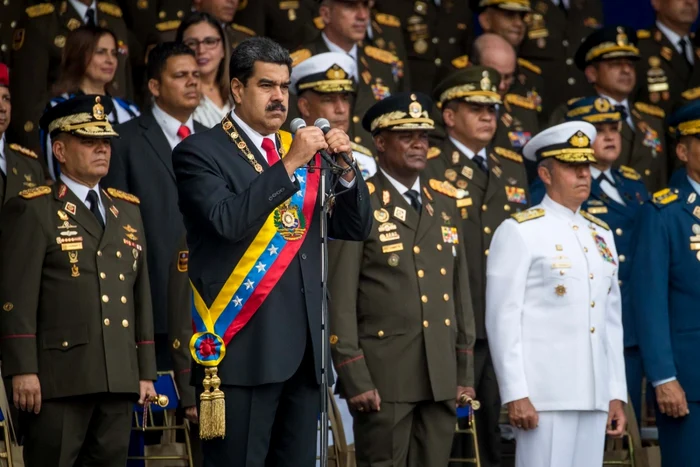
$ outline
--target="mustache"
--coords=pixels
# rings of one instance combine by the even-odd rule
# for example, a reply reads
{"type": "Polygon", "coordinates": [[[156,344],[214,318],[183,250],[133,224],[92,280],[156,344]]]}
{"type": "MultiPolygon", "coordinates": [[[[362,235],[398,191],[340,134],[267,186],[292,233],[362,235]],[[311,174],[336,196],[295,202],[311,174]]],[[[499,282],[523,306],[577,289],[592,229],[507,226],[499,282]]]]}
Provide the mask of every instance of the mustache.
{"type": "Polygon", "coordinates": [[[285,112],[286,111],[286,107],[280,102],[274,102],[270,104],[264,109],[267,111],[275,111],[277,110],[285,112]]]}

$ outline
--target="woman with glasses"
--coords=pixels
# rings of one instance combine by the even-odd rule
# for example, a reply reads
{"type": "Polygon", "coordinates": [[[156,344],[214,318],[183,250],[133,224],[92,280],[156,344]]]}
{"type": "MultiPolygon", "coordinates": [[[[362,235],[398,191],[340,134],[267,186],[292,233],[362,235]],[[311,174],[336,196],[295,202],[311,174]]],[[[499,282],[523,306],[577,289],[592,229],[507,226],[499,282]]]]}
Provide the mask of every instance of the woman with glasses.
{"type": "Polygon", "coordinates": [[[218,124],[231,109],[228,72],[228,64],[230,55],[222,27],[210,14],[196,11],[183,20],[177,31],[176,41],[181,42],[195,52],[200,74],[202,89],[202,100],[193,115],[194,120],[209,128],[218,124]]]}

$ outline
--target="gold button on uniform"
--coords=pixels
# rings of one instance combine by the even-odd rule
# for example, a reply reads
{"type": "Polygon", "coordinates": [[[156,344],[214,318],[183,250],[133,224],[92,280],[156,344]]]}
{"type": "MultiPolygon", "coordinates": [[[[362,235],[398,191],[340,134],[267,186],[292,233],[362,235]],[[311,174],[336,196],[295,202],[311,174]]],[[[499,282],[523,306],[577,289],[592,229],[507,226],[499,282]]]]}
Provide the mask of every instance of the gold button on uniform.
{"type": "Polygon", "coordinates": [[[419,246],[415,246],[413,247],[413,251],[415,254],[419,254],[420,252],[420,248],[419,246]]]}
{"type": "Polygon", "coordinates": [[[651,174],[651,170],[650,169],[646,169],[644,172],[645,175],[649,176],[651,174]]]}
{"type": "Polygon", "coordinates": [[[105,326],[109,326],[110,325],[110,321],[107,317],[105,320],[104,318],[104,324],[105,326]]]}
{"type": "Polygon", "coordinates": [[[418,269],[417,274],[419,278],[423,278],[425,274],[423,270],[419,270],[418,269]]]}
{"type": "Polygon", "coordinates": [[[128,328],[129,327],[129,323],[128,320],[124,319],[122,322],[122,326],[125,328],[128,328]]]}
{"type": "Polygon", "coordinates": [[[591,278],[589,279],[594,279],[594,274],[592,273],[590,273],[589,277],[591,278]]]}
{"type": "Polygon", "coordinates": [[[583,251],[587,253],[588,251],[587,247],[585,247],[584,246],[583,251]]]}
{"type": "Polygon", "coordinates": [[[626,261],[624,260],[626,259],[624,255],[619,255],[619,260],[621,263],[626,261]]]}
{"type": "Polygon", "coordinates": [[[355,143],[360,143],[361,141],[361,137],[357,136],[355,136],[354,139],[355,143]]]}
{"type": "Polygon", "coordinates": [[[449,296],[448,294],[444,294],[443,297],[444,301],[449,301],[449,296]]]}
{"type": "Polygon", "coordinates": [[[450,319],[445,319],[445,324],[446,326],[450,326],[451,324],[451,323],[450,319]]]}
{"type": "Polygon", "coordinates": [[[488,210],[488,206],[484,204],[484,205],[481,206],[482,211],[484,211],[484,212],[488,210]]]}
{"type": "Polygon", "coordinates": [[[560,275],[563,275],[561,276],[565,275],[565,271],[564,270],[560,270],[560,275]]]}
{"type": "Polygon", "coordinates": [[[592,300],[591,305],[592,308],[595,307],[595,301],[593,301],[592,300]]]}
{"type": "Polygon", "coordinates": [[[421,298],[421,300],[423,303],[427,303],[428,301],[428,297],[425,295],[424,294],[421,298]]]}
{"type": "Polygon", "coordinates": [[[122,256],[121,252],[119,251],[116,252],[116,257],[119,258],[123,257],[122,256]]]}
{"type": "Polygon", "coordinates": [[[424,320],[423,323],[423,327],[425,328],[429,327],[429,322],[426,320],[424,320]]]}
{"type": "Polygon", "coordinates": [[[576,225],[575,224],[572,228],[574,229],[572,230],[578,230],[578,226],[576,225]]]}
{"type": "Polygon", "coordinates": [[[434,62],[436,66],[440,66],[442,62],[443,61],[439,58],[436,58],[434,62]]]}
{"type": "Polygon", "coordinates": [[[126,304],[127,302],[127,298],[124,296],[122,296],[121,299],[121,303],[126,304]]]}
{"type": "Polygon", "coordinates": [[[592,334],[595,333],[595,327],[591,327],[590,330],[590,331],[592,334]]]}
{"type": "Polygon", "coordinates": [[[487,226],[485,227],[483,228],[485,229],[483,229],[486,234],[490,234],[491,233],[491,229],[487,226]]]}
{"type": "Polygon", "coordinates": [[[103,272],[100,273],[100,278],[102,279],[106,279],[106,274],[103,272]]]}
{"type": "Polygon", "coordinates": [[[379,330],[377,334],[380,338],[384,336],[384,332],[383,330],[379,330]]]}
{"type": "Polygon", "coordinates": [[[123,274],[119,274],[119,279],[120,281],[124,281],[125,280],[125,276],[123,274]]]}
{"type": "Polygon", "coordinates": [[[618,285],[621,286],[623,282],[621,281],[623,280],[618,280],[618,285]]]}
{"type": "Polygon", "coordinates": [[[3,306],[3,310],[8,312],[12,310],[14,306],[11,302],[6,302],[3,306]]]}
{"type": "Polygon", "coordinates": [[[624,233],[623,232],[621,228],[617,228],[615,232],[618,236],[620,236],[624,233]]]}
{"type": "Polygon", "coordinates": [[[102,256],[102,253],[99,249],[97,252],[97,256],[100,257],[102,256]]]}
{"type": "Polygon", "coordinates": [[[487,256],[489,255],[489,251],[491,250],[487,249],[486,249],[484,253],[486,257],[487,256]]]}
{"type": "Polygon", "coordinates": [[[441,275],[444,275],[442,276],[446,275],[447,272],[445,268],[441,268],[440,271],[441,275]]]}
{"type": "Polygon", "coordinates": [[[436,248],[437,248],[438,251],[442,251],[442,247],[443,248],[441,244],[437,244],[436,248]]]}
{"type": "Polygon", "coordinates": [[[63,341],[61,345],[65,348],[65,347],[69,347],[67,346],[69,345],[67,341],[63,341]]]}
{"type": "Polygon", "coordinates": [[[504,204],[504,210],[506,211],[510,211],[511,209],[511,207],[510,206],[506,204],[505,206],[504,204]]]}
{"type": "Polygon", "coordinates": [[[359,117],[355,115],[354,117],[353,115],[353,121],[354,123],[358,123],[360,122],[360,118],[359,117]]]}
{"type": "Polygon", "coordinates": [[[102,301],[105,303],[109,302],[109,297],[107,295],[103,295],[102,297],[102,301]]]}

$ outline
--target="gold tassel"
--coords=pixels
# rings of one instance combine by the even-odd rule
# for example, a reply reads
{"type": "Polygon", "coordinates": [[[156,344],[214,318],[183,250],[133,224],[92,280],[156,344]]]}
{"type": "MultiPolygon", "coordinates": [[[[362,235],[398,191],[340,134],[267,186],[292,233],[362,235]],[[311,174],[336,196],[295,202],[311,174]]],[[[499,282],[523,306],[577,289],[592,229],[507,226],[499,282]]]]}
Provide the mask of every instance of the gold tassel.
{"type": "Polygon", "coordinates": [[[211,429],[210,434],[211,438],[224,438],[225,434],[225,397],[223,392],[219,389],[221,381],[217,374],[217,368],[212,368],[211,377],[212,390],[211,397],[211,429]]]}
{"type": "Polygon", "coordinates": [[[200,396],[199,423],[199,429],[200,439],[207,440],[212,438],[212,396],[210,390],[212,385],[211,378],[211,372],[209,368],[205,368],[205,377],[203,383],[204,391],[200,396]]]}

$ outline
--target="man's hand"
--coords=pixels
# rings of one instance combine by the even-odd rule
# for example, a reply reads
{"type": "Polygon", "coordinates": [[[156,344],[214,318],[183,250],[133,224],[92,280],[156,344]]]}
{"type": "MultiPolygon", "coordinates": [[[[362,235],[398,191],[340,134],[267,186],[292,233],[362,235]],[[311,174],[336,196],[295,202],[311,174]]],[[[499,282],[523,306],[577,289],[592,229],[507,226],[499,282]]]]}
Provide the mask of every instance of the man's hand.
{"type": "Polygon", "coordinates": [[[348,400],[348,404],[351,408],[360,412],[380,411],[381,399],[376,389],[371,390],[353,397],[348,400]]]}
{"type": "Polygon", "coordinates": [[[537,428],[539,420],[538,415],[534,407],[528,398],[524,398],[508,403],[507,405],[509,418],[511,425],[519,429],[528,430],[537,428]]]}
{"type": "Polygon", "coordinates": [[[624,410],[624,403],[618,399],[610,401],[606,431],[607,435],[615,437],[622,437],[625,431],[626,423],[626,416],[624,410]],[[613,420],[615,422],[615,426],[613,429],[613,420]]]}
{"type": "Polygon", "coordinates": [[[185,418],[191,422],[191,423],[198,424],[198,414],[196,405],[191,407],[189,407],[185,408],[185,418]]]}
{"type": "Polygon", "coordinates": [[[324,150],[328,148],[325,136],[320,128],[312,126],[299,129],[296,133],[288,153],[282,160],[289,176],[292,176],[295,170],[306,165],[320,150],[324,150]]]}
{"type": "Polygon", "coordinates": [[[685,393],[679,382],[676,380],[656,386],[655,390],[657,402],[661,413],[676,418],[683,417],[689,414],[688,406],[685,393]]]}
{"type": "Polygon", "coordinates": [[[33,412],[35,414],[39,414],[42,402],[40,382],[37,374],[14,375],[12,379],[13,397],[14,405],[17,409],[29,412],[33,412]]]}
{"type": "Polygon", "coordinates": [[[157,395],[152,381],[148,380],[140,380],[139,383],[139,398],[138,402],[140,405],[144,405],[146,401],[153,397],[157,395]]]}
{"type": "Polygon", "coordinates": [[[476,394],[474,388],[468,387],[458,386],[457,391],[457,396],[456,398],[457,402],[457,406],[461,407],[468,406],[467,402],[462,402],[461,400],[463,395],[472,400],[476,399],[476,394]]]}
{"type": "MultiPolygon", "coordinates": [[[[337,128],[332,128],[325,136],[328,146],[330,154],[337,154],[344,152],[349,156],[352,152],[352,148],[349,137],[345,132],[337,128]]],[[[348,165],[341,156],[336,158],[338,164],[344,168],[348,167],[348,165]]]]}

